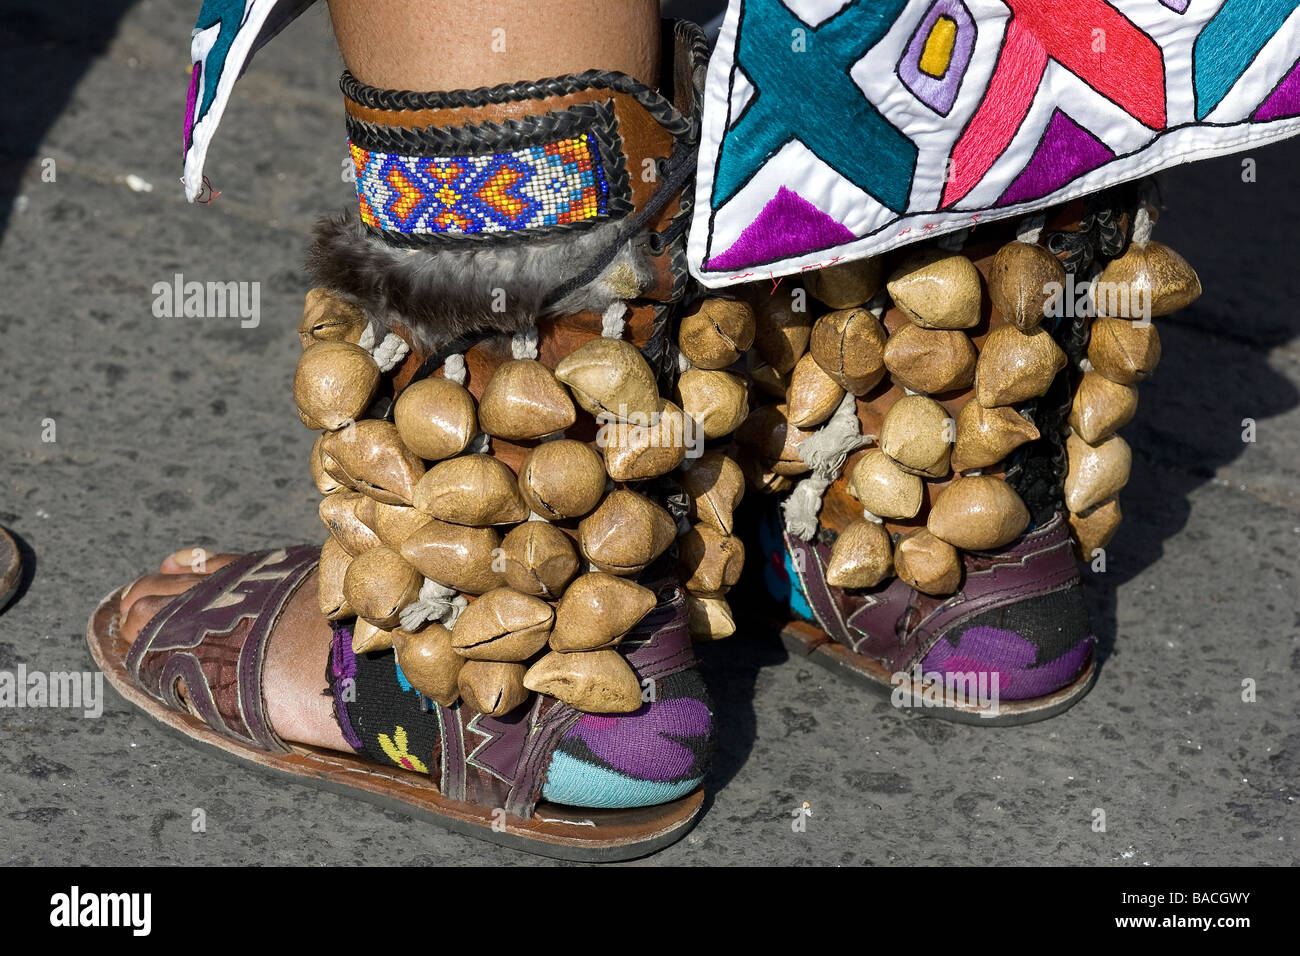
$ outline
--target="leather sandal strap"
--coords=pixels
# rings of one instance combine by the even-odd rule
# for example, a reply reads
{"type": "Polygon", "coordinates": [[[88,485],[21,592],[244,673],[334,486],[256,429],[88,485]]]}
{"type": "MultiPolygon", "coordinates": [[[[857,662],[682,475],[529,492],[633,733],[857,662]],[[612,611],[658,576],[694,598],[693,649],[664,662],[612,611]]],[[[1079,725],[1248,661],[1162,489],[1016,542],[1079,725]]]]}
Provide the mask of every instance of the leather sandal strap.
{"type": "Polygon", "coordinates": [[[320,549],[306,544],[289,548],[251,553],[205,577],[199,584],[173,599],[147,624],[125,658],[126,669],[137,685],[152,697],[177,711],[192,711],[217,732],[239,742],[275,752],[287,752],[289,748],[273,731],[267,718],[262,686],[262,672],[268,638],[292,595],[317,566],[320,549]],[[180,698],[176,684],[183,679],[189,706],[180,698]]]}

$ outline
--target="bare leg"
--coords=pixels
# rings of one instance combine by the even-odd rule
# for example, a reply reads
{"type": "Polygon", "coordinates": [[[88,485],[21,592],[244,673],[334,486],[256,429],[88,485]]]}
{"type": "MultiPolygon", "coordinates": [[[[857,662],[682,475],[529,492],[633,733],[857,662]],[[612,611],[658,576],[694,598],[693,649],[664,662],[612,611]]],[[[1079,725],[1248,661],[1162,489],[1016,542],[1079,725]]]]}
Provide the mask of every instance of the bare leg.
{"type": "Polygon", "coordinates": [[[328,0],[337,41],[348,69],[362,82],[377,87],[426,91],[464,89],[599,69],[624,72],[653,87],[658,85],[660,20],[659,0],[336,0],[328,0]]]}
{"type": "MultiPolygon", "coordinates": [[[[374,86],[425,91],[469,88],[572,73],[595,68],[621,71],[656,86],[659,64],[659,5],[655,0],[329,0],[339,48],[349,68],[360,81],[374,86]]],[[[317,606],[315,576],[298,589],[268,642],[264,687],[268,716],[276,733],[287,740],[343,751],[350,750],[335,721],[325,679],[333,631],[317,606]]],[[[122,599],[123,633],[131,640],[171,598],[200,580],[189,560],[190,548],[165,559],[159,573],[138,580],[122,599]]],[[[234,557],[223,554],[209,559],[202,571],[210,573],[234,557]]]]}

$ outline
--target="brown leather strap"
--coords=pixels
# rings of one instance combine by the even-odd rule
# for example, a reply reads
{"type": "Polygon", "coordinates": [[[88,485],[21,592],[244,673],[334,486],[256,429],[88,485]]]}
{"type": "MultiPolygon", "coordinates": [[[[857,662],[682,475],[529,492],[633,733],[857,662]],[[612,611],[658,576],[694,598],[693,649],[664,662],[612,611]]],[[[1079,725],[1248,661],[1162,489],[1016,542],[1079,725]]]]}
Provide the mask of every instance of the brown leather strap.
{"type": "Polygon", "coordinates": [[[267,720],[262,684],[262,671],[268,638],[292,595],[317,566],[320,549],[302,544],[291,548],[249,554],[204,578],[199,584],[173,599],[146,625],[126,656],[126,670],[142,690],[174,710],[193,712],[217,732],[242,743],[281,753],[289,750],[267,720]],[[178,692],[178,682],[184,680],[188,707],[178,692]]]}

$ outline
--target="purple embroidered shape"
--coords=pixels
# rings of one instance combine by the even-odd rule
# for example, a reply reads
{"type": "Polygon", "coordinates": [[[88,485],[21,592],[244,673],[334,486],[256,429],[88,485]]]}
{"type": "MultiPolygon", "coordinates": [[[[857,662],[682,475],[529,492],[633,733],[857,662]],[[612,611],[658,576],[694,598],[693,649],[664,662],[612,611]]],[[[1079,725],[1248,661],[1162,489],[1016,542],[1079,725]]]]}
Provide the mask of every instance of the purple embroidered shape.
{"type": "Polygon", "coordinates": [[[745,229],[730,248],[709,260],[707,268],[714,270],[737,269],[799,255],[851,241],[854,237],[851,231],[793,191],[781,185],[776,194],[745,229]]]}
{"type": "Polygon", "coordinates": [[[352,628],[345,625],[334,625],[334,637],[330,663],[335,691],[335,714],[344,737],[348,744],[358,751],[364,750],[364,743],[351,724],[346,708],[341,697],[344,681],[355,682],[356,668],[356,659],[352,647],[352,628]]]}
{"type": "Polygon", "coordinates": [[[1285,117],[1300,115],[1300,63],[1297,63],[1260,106],[1251,117],[1254,121],[1263,122],[1285,117]]]}
{"type": "Polygon", "coordinates": [[[1186,12],[1191,0],[1159,0],[1163,5],[1181,15],[1186,12]]]}
{"type": "Polygon", "coordinates": [[[576,737],[582,740],[594,755],[618,771],[642,780],[665,781],[681,779],[692,770],[696,756],[691,748],[679,742],[681,738],[704,736],[708,733],[711,719],[708,709],[702,701],[694,698],[680,698],[652,703],[631,714],[616,716],[584,714],[566,734],[566,738],[576,737]]]}
{"type": "Polygon", "coordinates": [[[1054,113],[1034,154],[1021,172],[998,201],[998,205],[1011,205],[1043,197],[1115,158],[1115,153],[1095,136],[1058,109],[1054,113]]]}
{"type": "Polygon", "coordinates": [[[897,72],[904,85],[924,103],[944,117],[950,112],[969,64],[975,46],[976,30],[975,22],[962,0],[936,0],[924,17],[913,34],[897,68],[897,72]],[[934,76],[921,68],[921,61],[931,35],[941,17],[955,23],[956,34],[946,68],[941,76],[934,76]]]}
{"type": "Polygon", "coordinates": [[[998,674],[1000,698],[1008,700],[1030,699],[1054,692],[1069,682],[1079,671],[1085,662],[1093,641],[1091,637],[1085,639],[1054,660],[1037,667],[1033,666],[1037,651],[1036,646],[1013,631],[987,626],[978,626],[964,630],[955,648],[947,639],[940,639],[926,656],[922,664],[922,672],[938,671],[944,675],[987,672],[998,674]]]}

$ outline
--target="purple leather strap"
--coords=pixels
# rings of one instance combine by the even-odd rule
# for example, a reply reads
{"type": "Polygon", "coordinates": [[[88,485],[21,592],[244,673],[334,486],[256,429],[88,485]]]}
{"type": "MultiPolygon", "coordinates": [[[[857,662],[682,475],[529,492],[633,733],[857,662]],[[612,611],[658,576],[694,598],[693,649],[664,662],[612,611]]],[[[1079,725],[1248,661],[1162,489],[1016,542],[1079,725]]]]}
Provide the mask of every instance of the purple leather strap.
{"type": "Polygon", "coordinates": [[[1000,553],[962,552],[964,571],[962,590],[947,599],[930,598],[893,577],[887,585],[870,590],[850,591],[828,585],[825,577],[830,548],[785,535],[798,579],[816,619],[830,639],[868,657],[883,661],[895,672],[908,670],[921,661],[944,632],[989,609],[1061,590],[1078,582],[1079,576],[1065,520],[1060,515],[1021,538],[1009,549],[1000,553]]]}
{"type": "Polygon", "coordinates": [[[213,573],[168,603],[144,628],[126,655],[125,666],[134,681],[150,696],[178,711],[193,711],[214,730],[236,741],[280,753],[289,749],[274,733],[266,716],[261,677],[267,641],[288,600],[318,564],[319,548],[304,545],[246,555],[213,573]],[[190,706],[186,706],[176,690],[183,679],[190,706]]]}

